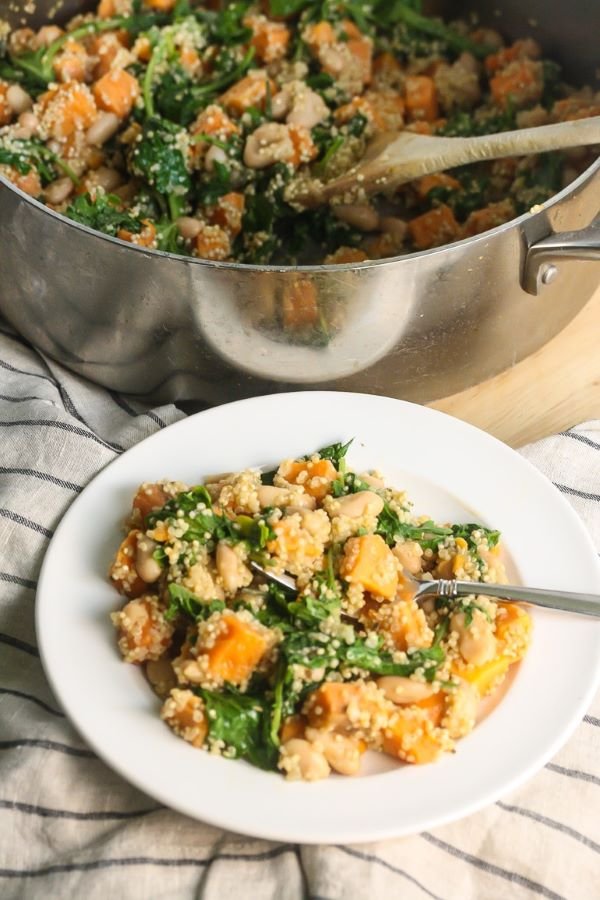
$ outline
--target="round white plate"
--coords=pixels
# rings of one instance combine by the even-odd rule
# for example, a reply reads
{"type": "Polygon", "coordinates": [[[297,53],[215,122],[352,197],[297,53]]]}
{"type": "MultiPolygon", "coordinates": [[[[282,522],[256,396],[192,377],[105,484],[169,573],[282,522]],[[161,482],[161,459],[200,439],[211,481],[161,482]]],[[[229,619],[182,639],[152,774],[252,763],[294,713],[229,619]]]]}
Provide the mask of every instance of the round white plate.
{"type": "Polygon", "coordinates": [[[337,776],[312,784],[286,782],[283,777],[197,750],[177,737],[158,718],[159,703],[139,669],[120,660],[109,615],[121,602],[105,576],[120,539],[120,527],[139,483],[167,477],[194,484],[210,473],[274,464],[281,459],[310,452],[333,441],[355,439],[348,458],[355,468],[379,467],[392,485],[408,490],[417,511],[444,520],[476,521],[500,529],[520,580],[527,585],[600,592],[600,570],[592,543],[570,505],[538,471],[502,443],[469,425],[435,411],[394,399],[349,393],[309,392],[273,395],[218,407],[181,421],[143,441],[102,471],[73,503],[57,530],[42,567],[37,597],[37,636],[47,675],[68,716],[91,747],[122,776],[164,804],[193,817],[239,832],[276,840],[313,843],[370,841],[419,831],[462,817],[489,803],[528,778],[555,753],[581,719],[597,685],[600,673],[600,621],[536,609],[533,644],[505,697],[472,734],[458,743],[457,752],[430,766],[381,765],[384,758],[372,753],[371,773],[354,779],[337,776]]]}

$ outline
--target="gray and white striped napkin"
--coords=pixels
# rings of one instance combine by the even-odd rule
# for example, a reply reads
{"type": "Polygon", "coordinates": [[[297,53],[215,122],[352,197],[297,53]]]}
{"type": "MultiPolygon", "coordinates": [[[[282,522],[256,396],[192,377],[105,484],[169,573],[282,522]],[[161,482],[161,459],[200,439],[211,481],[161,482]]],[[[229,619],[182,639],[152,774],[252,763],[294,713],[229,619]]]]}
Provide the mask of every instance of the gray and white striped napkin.
{"type": "MultiPolygon", "coordinates": [[[[89,750],[65,718],[44,677],[34,636],[34,601],[37,577],[44,552],[62,513],[95,473],[124,450],[182,415],[173,406],[151,410],[88,383],[42,357],[1,324],[0,355],[0,897],[6,900],[55,897],[67,900],[183,898],[263,900],[380,900],[401,897],[405,900],[522,900],[541,896],[555,900],[593,900],[600,895],[600,697],[562,752],[524,787],[467,819],[417,836],[360,846],[302,846],[267,842],[228,833],[167,810],[120,779],[89,750]]],[[[597,420],[525,448],[522,453],[554,481],[576,508],[600,549],[600,424],[597,420]]]]}

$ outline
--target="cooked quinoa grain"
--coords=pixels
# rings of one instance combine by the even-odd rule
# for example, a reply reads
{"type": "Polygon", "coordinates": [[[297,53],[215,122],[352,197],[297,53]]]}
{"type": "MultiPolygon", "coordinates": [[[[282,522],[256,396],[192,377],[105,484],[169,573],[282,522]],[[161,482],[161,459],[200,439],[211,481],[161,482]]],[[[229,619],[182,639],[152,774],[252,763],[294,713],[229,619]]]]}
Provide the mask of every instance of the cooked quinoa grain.
{"type": "Polygon", "coordinates": [[[345,460],[349,445],[335,444],[302,458],[284,460],[275,471],[264,475],[256,469],[210,476],[205,483],[190,487],[178,482],[145,483],[137,490],[128,522],[134,525],[117,551],[109,579],[128,602],[112,616],[123,660],[144,665],[146,677],[163,702],[161,717],[174,732],[195,747],[226,758],[243,758],[263,768],[281,771],[287,779],[313,781],[335,773],[352,776],[360,771],[362,755],[367,749],[391,755],[405,764],[432,763],[475,727],[482,698],[492,694],[528,649],[532,622],[520,606],[477,595],[477,581],[506,581],[499,533],[478,524],[449,524],[414,515],[406,494],[386,485],[382,475],[356,475],[345,460]],[[457,576],[473,581],[473,594],[467,598],[414,601],[415,577],[457,576]],[[295,576],[297,593],[286,592],[252,569],[253,561],[275,573],[295,576]]]}

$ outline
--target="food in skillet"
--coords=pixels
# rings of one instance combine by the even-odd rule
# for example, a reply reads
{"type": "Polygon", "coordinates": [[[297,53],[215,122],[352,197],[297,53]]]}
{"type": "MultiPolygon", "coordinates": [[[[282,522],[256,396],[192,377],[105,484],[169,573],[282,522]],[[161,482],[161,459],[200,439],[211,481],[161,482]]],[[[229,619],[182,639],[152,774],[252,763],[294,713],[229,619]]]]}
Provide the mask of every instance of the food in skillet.
{"type": "Polygon", "coordinates": [[[101,0],[95,13],[71,19],[64,32],[54,25],[10,31],[0,23],[0,173],[28,193],[79,223],[141,246],[204,258],[249,263],[354,263],[437,246],[487,230],[549,198],[591,162],[589,151],[498,161],[422,178],[387,198],[302,212],[285,201],[291,181],[307,173],[326,180],[343,172],[362,156],[370,137],[405,128],[427,134],[473,135],[599,114],[600,98],[587,87],[576,91],[563,84],[557,64],[543,59],[534,39],[519,40],[507,47],[497,32],[460,20],[449,25],[421,14],[419,0],[279,0],[196,4],[181,0],[101,0]]]}
{"type": "Polygon", "coordinates": [[[112,616],[124,660],[144,666],[147,677],[163,701],[161,716],[174,732],[197,748],[284,773],[290,779],[317,780],[333,771],[347,775],[358,774],[365,749],[380,751],[406,763],[432,763],[474,728],[482,699],[493,693],[528,648],[532,622],[523,608],[477,595],[477,581],[505,582],[498,532],[473,524],[441,525],[413,513],[405,494],[387,486],[377,472],[355,473],[345,465],[348,445],[335,444],[305,458],[284,460],[274,472],[263,474],[254,469],[208,478],[205,485],[190,487],[172,481],[141,485],[135,497],[126,535],[110,571],[111,582],[128,601],[112,616]],[[474,581],[472,595],[464,599],[413,601],[412,577],[455,577],[474,581]],[[253,573],[251,562],[296,577],[298,595],[287,592],[253,573]]]}

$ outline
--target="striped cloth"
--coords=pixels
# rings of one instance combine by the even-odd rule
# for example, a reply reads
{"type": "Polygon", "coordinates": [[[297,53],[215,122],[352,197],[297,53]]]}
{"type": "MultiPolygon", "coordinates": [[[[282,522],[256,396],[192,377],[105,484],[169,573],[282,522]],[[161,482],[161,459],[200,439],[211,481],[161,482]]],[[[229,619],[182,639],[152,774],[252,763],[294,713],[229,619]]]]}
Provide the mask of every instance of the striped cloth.
{"type": "MultiPolygon", "coordinates": [[[[152,410],[85,382],[42,357],[4,327],[0,340],[0,785],[0,895],[3,900],[56,897],[82,900],[180,898],[275,900],[335,900],[371,900],[441,898],[445,900],[521,900],[537,897],[589,900],[600,897],[600,703],[598,699],[563,751],[523,788],[465,820],[417,836],[368,845],[308,847],[267,842],[224,832],[167,810],[120,779],[89,751],[65,718],[44,677],[35,643],[34,604],[36,580],[45,549],[63,512],[94,474],[123,450],[182,415],[171,406],[152,410]]],[[[593,422],[528,447],[522,452],[556,482],[585,521],[600,550],[599,422],[593,422]]]]}

